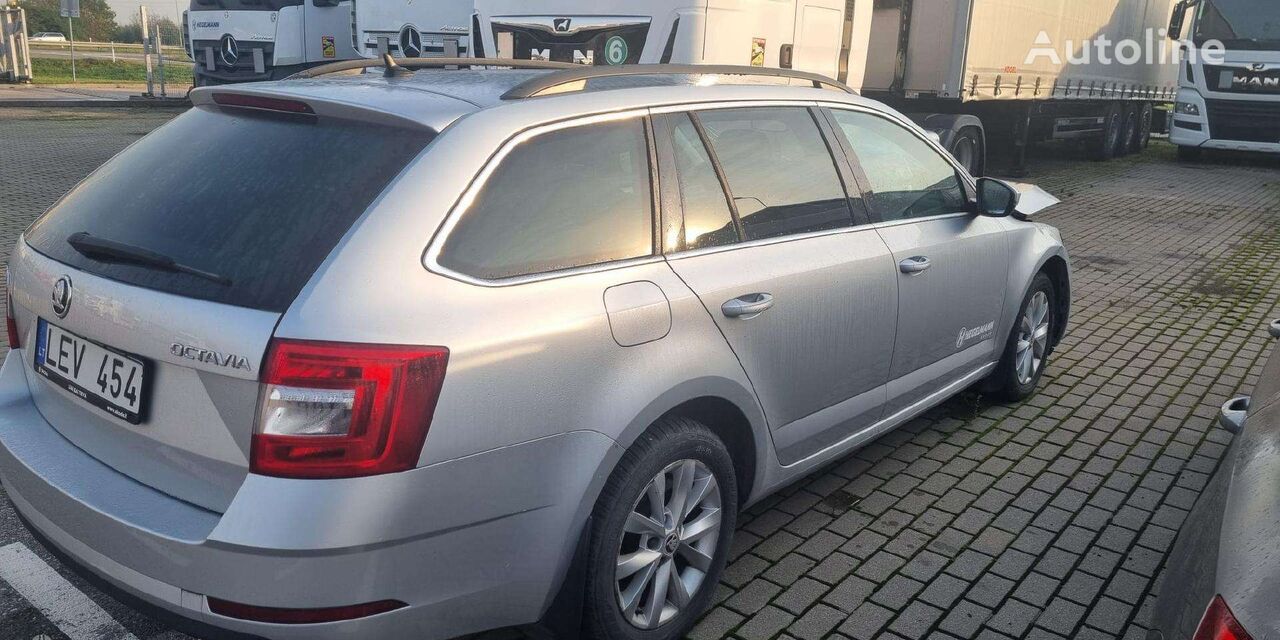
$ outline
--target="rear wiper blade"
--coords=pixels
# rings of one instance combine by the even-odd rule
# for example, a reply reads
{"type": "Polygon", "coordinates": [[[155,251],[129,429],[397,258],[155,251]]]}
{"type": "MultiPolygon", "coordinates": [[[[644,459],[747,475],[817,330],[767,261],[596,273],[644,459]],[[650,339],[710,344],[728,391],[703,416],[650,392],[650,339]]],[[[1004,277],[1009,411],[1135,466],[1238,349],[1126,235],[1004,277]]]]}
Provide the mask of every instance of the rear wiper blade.
{"type": "Polygon", "coordinates": [[[66,242],[78,252],[89,258],[109,262],[126,263],[155,268],[162,270],[186,274],[208,280],[229,287],[233,282],[225,276],[181,264],[171,257],[154,251],[128,244],[94,236],[84,231],[69,235],[66,242]]]}

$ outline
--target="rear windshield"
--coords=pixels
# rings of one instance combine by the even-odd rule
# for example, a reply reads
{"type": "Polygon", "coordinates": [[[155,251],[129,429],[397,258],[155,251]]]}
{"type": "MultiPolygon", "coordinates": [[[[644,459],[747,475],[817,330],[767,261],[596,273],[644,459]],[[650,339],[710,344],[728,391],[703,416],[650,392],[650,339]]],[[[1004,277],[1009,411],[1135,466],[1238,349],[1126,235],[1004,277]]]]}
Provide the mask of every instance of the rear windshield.
{"type": "Polygon", "coordinates": [[[125,150],[87,178],[31,226],[25,238],[36,251],[80,270],[141,287],[221,303],[283,313],[344,234],[387,185],[429,142],[431,133],[329,119],[296,119],[257,115],[253,112],[199,108],[190,110],[125,150]],[[182,265],[225,277],[230,284],[192,275],[88,258],[68,245],[68,237],[79,232],[169,256],[182,265]]]}

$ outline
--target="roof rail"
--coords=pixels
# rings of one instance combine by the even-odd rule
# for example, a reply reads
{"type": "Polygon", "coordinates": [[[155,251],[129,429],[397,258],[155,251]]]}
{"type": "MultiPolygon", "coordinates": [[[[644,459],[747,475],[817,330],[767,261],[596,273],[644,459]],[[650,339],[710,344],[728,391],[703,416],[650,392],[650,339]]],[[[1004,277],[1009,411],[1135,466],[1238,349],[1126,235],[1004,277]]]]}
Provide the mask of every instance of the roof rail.
{"type": "Polygon", "coordinates": [[[488,58],[450,58],[438,57],[404,58],[392,59],[389,64],[386,59],[391,57],[387,55],[381,58],[346,60],[313,67],[288,76],[286,80],[311,78],[344,71],[381,67],[388,70],[388,75],[402,75],[414,69],[427,68],[468,67],[496,67],[526,69],[565,70],[579,68],[583,65],[559,62],[488,58]]]}
{"type": "Polygon", "coordinates": [[[601,66],[572,65],[567,69],[529,79],[503,94],[503,100],[521,99],[569,91],[579,90],[580,86],[566,87],[593,79],[613,77],[655,75],[729,75],[796,79],[811,82],[814,88],[827,87],[856,95],[856,91],[840,82],[818,74],[788,69],[730,65],[646,64],[632,64],[631,65],[601,66]]]}

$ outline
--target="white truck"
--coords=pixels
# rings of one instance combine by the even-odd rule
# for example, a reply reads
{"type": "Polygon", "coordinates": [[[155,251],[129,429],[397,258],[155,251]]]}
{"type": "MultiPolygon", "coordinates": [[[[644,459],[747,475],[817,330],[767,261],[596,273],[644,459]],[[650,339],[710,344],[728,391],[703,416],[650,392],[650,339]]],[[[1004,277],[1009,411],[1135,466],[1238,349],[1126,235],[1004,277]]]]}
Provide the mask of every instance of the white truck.
{"type": "Polygon", "coordinates": [[[196,86],[216,84],[281,79],[308,67],[360,56],[353,45],[353,0],[191,0],[190,8],[184,15],[184,43],[194,63],[194,82],[196,86]]]}
{"type": "Polygon", "coordinates": [[[425,57],[429,56],[466,57],[470,55],[470,24],[473,6],[471,0],[355,0],[353,31],[353,44],[357,52],[366,57],[379,57],[383,53],[389,53],[394,57],[425,57]]]}
{"type": "Polygon", "coordinates": [[[624,0],[476,0],[473,33],[475,55],[601,64],[659,63],[732,64],[794,68],[828,75],[904,111],[935,133],[957,158],[978,175],[984,171],[987,145],[1000,146],[1019,170],[1028,146],[1039,139],[1086,139],[1098,159],[1106,159],[1142,148],[1149,139],[1154,103],[1172,101],[1177,82],[1173,56],[1133,65],[1076,62],[1079,52],[1099,38],[1131,38],[1160,50],[1168,47],[1162,31],[1175,0],[664,0],[641,3],[624,0]]]}
{"type": "Polygon", "coordinates": [[[1189,56],[1182,69],[1170,134],[1171,141],[1179,146],[1179,158],[1195,159],[1205,148],[1280,153],[1280,3],[1275,0],[1185,0],[1177,4],[1169,29],[1170,38],[1188,38],[1198,55],[1189,56]],[[1205,50],[1220,43],[1223,50],[1205,50]]]}

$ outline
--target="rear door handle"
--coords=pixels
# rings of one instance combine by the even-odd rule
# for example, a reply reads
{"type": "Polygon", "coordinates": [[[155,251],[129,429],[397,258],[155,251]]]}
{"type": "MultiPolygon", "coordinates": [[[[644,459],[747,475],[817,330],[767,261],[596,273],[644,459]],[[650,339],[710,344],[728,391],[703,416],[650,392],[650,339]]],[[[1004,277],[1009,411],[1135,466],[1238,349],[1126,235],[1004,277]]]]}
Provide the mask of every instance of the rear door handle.
{"type": "Polygon", "coordinates": [[[726,317],[733,318],[749,319],[758,315],[771,308],[774,304],[774,297],[767,293],[753,293],[729,300],[722,305],[722,312],[726,317]]]}
{"type": "Polygon", "coordinates": [[[928,270],[931,266],[931,260],[926,256],[915,256],[903,260],[899,263],[900,271],[905,274],[917,274],[928,270]]]}

